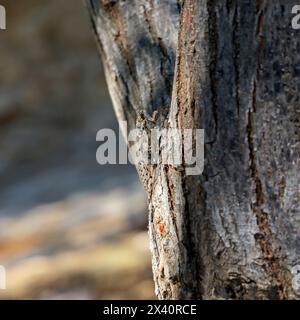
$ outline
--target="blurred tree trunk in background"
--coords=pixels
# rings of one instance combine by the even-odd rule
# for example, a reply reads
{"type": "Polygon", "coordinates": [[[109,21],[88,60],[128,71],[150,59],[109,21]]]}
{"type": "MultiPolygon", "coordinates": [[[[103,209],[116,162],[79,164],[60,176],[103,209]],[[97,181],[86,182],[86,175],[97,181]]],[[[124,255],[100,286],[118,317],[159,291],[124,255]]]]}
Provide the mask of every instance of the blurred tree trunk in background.
{"type": "Polygon", "coordinates": [[[118,119],[127,121],[129,128],[143,127],[205,128],[205,168],[202,176],[188,176],[185,171],[171,166],[137,166],[149,198],[149,228],[156,293],[160,299],[276,299],[297,298],[300,294],[300,243],[299,180],[300,46],[299,34],[291,26],[293,1],[185,0],[134,0],[130,1],[112,0],[87,0],[88,6],[103,62],[110,92],[118,119]]]}

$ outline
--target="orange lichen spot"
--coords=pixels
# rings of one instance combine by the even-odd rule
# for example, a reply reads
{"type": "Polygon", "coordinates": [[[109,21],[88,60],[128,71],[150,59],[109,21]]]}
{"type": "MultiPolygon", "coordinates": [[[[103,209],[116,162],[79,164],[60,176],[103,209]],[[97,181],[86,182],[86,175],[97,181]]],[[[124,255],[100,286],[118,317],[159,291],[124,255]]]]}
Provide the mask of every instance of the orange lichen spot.
{"type": "Polygon", "coordinates": [[[158,226],[158,227],[160,234],[163,234],[165,231],[165,225],[163,223],[159,223],[158,226]]]}

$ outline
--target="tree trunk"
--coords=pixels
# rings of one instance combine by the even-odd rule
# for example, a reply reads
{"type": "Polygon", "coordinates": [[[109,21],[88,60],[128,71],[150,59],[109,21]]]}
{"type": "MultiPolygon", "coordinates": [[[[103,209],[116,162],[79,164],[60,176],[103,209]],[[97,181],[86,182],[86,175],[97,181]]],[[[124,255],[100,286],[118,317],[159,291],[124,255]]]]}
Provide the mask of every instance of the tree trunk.
{"type": "Polygon", "coordinates": [[[129,130],[141,125],[139,118],[143,115],[142,127],[197,128],[205,130],[205,168],[202,175],[189,177],[183,169],[168,165],[137,166],[148,195],[149,201],[149,229],[156,294],[161,299],[292,299],[300,296],[300,209],[299,170],[300,132],[299,128],[300,110],[300,33],[291,27],[293,1],[235,0],[163,0],[88,0],[87,2],[102,57],[109,89],[118,119],[128,121],[129,130]]]}

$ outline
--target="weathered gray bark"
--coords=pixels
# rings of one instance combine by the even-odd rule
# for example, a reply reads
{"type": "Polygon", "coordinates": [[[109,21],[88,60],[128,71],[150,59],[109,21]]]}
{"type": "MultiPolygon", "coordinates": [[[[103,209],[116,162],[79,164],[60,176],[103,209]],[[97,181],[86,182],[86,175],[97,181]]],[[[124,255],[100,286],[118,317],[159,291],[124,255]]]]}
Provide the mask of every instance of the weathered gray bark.
{"type": "Polygon", "coordinates": [[[149,228],[156,293],[160,299],[193,298],[216,299],[277,299],[296,298],[300,296],[300,209],[299,170],[300,132],[299,128],[300,100],[300,34],[291,28],[291,11],[294,1],[212,0],[185,1],[167,0],[88,0],[88,6],[99,45],[109,87],[118,119],[128,121],[130,129],[141,125],[145,127],[205,128],[205,170],[201,176],[187,176],[184,170],[170,166],[139,166],[138,170],[149,196],[149,228]],[[145,122],[139,121],[142,113],[145,122]]]}

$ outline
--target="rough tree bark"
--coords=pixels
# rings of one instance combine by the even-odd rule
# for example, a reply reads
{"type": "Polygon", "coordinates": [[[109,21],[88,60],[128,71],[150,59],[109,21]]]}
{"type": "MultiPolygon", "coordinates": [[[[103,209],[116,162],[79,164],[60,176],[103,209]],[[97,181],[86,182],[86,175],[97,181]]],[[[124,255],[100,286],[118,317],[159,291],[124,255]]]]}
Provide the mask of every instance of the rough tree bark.
{"type": "Polygon", "coordinates": [[[86,0],[102,57],[110,93],[119,120],[127,120],[131,130],[142,123],[143,127],[205,128],[205,170],[201,176],[187,176],[183,169],[170,166],[139,166],[138,170],[149,197],[149,227],[153,270],[157,296],[161,299],[289,299],[300,297],[300,209],[299,171],[300,132],[299,128],[300,100],[300,33],[291,27],[291,11],[294,1],[290,0],[219,0],[125,0],[86,0]]]}

